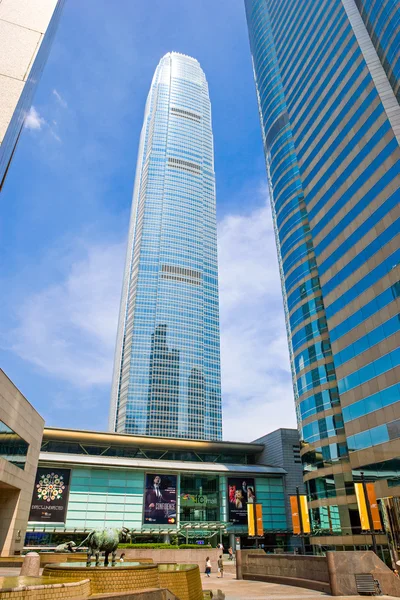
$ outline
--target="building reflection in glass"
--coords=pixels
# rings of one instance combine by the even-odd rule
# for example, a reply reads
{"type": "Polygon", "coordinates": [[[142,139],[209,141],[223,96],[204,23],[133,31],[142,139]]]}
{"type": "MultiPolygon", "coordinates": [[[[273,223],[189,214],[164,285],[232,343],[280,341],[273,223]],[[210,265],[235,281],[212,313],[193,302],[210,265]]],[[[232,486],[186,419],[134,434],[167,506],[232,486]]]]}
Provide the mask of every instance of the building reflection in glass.
{"type": "Polygon", "coordinates": [[[175,349],[170,350],[167,344],[167,324],[162,324],[157,326],[151,337],[151,346],[149,380],[148,415],[146,429],[147,435],[151,435],[160,436],[164,435],[175,437],[178,435],[178,411],[179,389],[179,351],[175,349]]]}
{"type": "Polygon", "coordinates": [[[205,403],[205,380],[201,369],[197,368],[193,368],[189,377],[188,384],[188,437],[191,438],[199,436],[202,440],[204,436],[205,403]]]}

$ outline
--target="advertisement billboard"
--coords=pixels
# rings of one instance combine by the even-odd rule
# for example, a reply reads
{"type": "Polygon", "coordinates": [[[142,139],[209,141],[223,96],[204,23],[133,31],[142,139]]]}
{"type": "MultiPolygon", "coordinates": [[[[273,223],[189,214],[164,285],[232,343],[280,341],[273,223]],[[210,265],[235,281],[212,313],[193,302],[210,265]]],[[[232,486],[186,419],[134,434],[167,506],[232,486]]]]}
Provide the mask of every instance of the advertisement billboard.
{"type": "Polygon", "coordinates": [[[232,523],[247,525],[247,505],[251,503],[252,504],[256,502],[255,489],[255,483],[253,478],[241,479],[243,478],[228,478],[228,521],[232,523]]]}
{"type": "Polygon", "coordinates": [[[143,522],[146,524],[176,524],[177,486],[177,475],[168,475],[153,473],[148,473],[145,477],[145,488],[144,501],[143,522]]]}
{"type": "Polygon", "coordinates": [[[68,503],[70,476],[71,471],[68,469],[60,469],[38,468],[36,476],[29,518],[29,522],[50,523],[65,523],[68,503]]]}

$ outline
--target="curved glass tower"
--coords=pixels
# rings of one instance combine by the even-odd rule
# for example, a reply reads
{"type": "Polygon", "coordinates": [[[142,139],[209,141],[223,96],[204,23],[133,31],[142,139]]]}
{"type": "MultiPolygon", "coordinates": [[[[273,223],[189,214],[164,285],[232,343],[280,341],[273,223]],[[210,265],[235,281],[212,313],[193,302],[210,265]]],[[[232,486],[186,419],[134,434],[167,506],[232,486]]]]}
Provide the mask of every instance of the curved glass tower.
{"type": "MultiPolygon", "coordinates": [[[[400,409],[399,298],[400,294],[399,243],[400,110],[395,94],[398,90],[398,62],[393,53],[395,30],[387,16],[398,15],[398,3],[390,0],[245,0],[246,10],[280,268],[297,416],[302,447],[301,451],[313,533],[312,544],[325,546],[362,545],[372,541],[362,535],[354,487],[363,470],[375,479],[389,474],[400,480],[400,409]]],[[[387,543],[383,534],[378,543],[387,543]]]]}
{"type": "Polygon", "coordinates": [[[169,52],[161,60],[155,72],[147,100],[138,156],[115,356],[109,428],[114,431],[146,435],[219,440],[222,436],[221,411],[219,319],[215,183],[211,111],[207,81],[198,61],[188,56],[169,52]]]}

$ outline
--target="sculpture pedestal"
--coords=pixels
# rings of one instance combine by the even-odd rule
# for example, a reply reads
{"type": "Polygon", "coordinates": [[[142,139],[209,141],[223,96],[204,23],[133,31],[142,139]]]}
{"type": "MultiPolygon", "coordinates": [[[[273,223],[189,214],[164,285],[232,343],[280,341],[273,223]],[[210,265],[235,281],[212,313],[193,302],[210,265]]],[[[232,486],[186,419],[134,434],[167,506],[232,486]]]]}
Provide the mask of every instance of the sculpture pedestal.
{"type": "Polygon", "coordinates": [[[30,552],[25,555],[21,569],[20,576],[33,577],[40,577],[40,555],[35,552],[30,552]]]}

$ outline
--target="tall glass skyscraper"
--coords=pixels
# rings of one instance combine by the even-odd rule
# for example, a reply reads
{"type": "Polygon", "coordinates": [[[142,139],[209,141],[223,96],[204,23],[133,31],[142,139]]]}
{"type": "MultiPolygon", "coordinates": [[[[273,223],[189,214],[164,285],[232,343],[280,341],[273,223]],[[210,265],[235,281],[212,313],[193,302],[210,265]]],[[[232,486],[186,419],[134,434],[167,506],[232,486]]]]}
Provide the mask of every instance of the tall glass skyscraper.
{"type": "Polygon", "coordinates": [[[215,183],[210,101],[207,81],[198,61],[188,56],[169,52],[161,60],[155,72],[146,105],[138,157],[115,357],[109,429],[121,432],[159,436],[218,440],[222,438],[221,408],[219,318],[215,183]]]}
{"type": "MultiPolygon", "coordinates": [[[[326,546],[363,545],[372,541],[362,535],[353,484],[364,470],[371,479],[391,479],[393,492],[400,483],[400,394],[399,305],[400,290],[399,207],[400,108],[396,96],[399,90],[399,2],[390,0],[245,0],[249,33],[280,268],[297,416],[302,443],[302,456],[313,530],[312,543],[326,546]]],[[[384,535],[377,542],[385,543],[384,535]]]]}
{"type": "Polygon", "coordinates": [[[65,0],[38,0],[20,1],[6,0],[0,3],[0,192],[4,184],[26,117],[29,112],[36,89],[49,54],[59,21],[65,0]]]}

